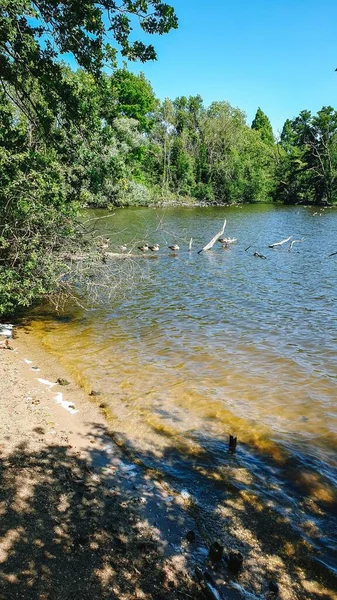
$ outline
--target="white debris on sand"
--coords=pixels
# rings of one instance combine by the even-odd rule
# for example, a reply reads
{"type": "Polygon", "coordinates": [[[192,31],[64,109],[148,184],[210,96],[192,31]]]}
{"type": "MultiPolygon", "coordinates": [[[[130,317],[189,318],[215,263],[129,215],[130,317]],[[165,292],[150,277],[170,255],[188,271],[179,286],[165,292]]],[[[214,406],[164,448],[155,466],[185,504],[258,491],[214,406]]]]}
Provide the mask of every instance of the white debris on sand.
{"type": "Polygon", "coordinates": [[[59,391],[53,399],[56,403],[60,405],[66,410],[72,414],[74,414],[78,412],[77,408],[76,410],[74,404],[63,399],[63,393],[59,391]]]}
{"type": "Polygon", "coordinates": [[[51,382],[47,380],[40,378],[38,378],[37,381],[42,384],[50,387],[51,388],[55,385],[57,384],[55,382],[51,382]]]}

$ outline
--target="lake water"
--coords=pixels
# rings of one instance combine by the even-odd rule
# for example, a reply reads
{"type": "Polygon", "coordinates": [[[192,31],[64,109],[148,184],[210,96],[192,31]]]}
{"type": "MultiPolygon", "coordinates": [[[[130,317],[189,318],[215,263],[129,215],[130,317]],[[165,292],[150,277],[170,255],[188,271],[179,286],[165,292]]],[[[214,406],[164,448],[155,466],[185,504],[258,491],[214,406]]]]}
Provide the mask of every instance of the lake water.
{"type": "MultiPolygon", "coordinates": [[[[32,326],[48,347],[57,354],[88,388],[100,391],[110,410],[110,421],[131,452],[146,464],[162,472],[178,486],[188,489],[206,508],[220,504],[230,477],[237,488],[259,496],[263,503],[287,518],[294,530],[310,541],[329,568],[336,568],[336,543],[337,353],[337,255],[329,258],[329,254],[337,250],[337,210],[299,207],[252,206],[230,208],[124,209],[96,222],[97,231],[110,239],[110,251],[115,252],[122,243],[133,249],[142,242],[157,243],[161,246],[156,259],[116,259],[116,276],[120,278],[119,293],[89,311],[74,308],[58,318],[38,315],[32,326]],[[225,218],[227,222],[225,235],[238,239],[229,250],[220,245],[200,255],[196,252],[220,229],[225,218]],[[296,239],[305,239],[288,251],[289,244],[272,250],[267,246],[291,235],[296,239]],[[238,436],[238,452],[232,457],[228,452],[228,434],[238,436]],[[180,251],[173,254],[166,246],[179,243],[180,251]],[[266,256],[266,260],[253,256],[255,250],[266,256]],[[188,241],[193,237],[192,251],[188,251],[188,241]]],[[[101,217],[108,213],[92,210],[89,215],[101,217]]],[[[108,259],[106,268],[110,269],[112,259],[108,259]]]]}

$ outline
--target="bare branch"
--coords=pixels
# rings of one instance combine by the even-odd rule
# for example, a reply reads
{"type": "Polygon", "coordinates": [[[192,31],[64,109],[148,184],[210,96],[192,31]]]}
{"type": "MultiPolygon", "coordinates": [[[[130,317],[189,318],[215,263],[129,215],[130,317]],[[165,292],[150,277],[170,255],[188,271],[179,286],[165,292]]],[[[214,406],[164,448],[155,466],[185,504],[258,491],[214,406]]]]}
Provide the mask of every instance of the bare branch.
{"type": "Polygon", "coordinates": [[[290,251],[295,243],[302,243],[304,240],[304,238],[300,239],[291,241],[290,245],[289,246],[288,251],[290,251]]]}
{"type": "Polygon", "coordinates": [[[209,243],[200,250],[198,251],[198,255],[199,254],[204,251],[206,251],[212,248],[219,238],[223,235],[226,225],[226,219],[222,228],[219,233],[218,233],[213,237],[209,243]]]}
{"type": "Polygon", "coordinates": [[[269,244],[269,248],[273,248],[279,246],[281,246],[291,240],[292,236],[289,236],[289,237],[279,242],[271,244],[270,246],[269,244]]]}

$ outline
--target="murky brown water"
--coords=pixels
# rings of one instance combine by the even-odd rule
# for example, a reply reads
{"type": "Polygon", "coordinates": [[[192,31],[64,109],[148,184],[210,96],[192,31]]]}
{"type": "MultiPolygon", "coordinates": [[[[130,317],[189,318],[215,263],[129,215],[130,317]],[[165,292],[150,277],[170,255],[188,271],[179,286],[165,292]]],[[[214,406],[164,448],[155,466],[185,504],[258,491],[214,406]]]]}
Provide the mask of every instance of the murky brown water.
{"type": "Polygon", "coordinates": [[[126,270],[122,294],[88,312],[74,308],[58,318],[39,315],[33,323],[34,331],[52,351],[56,353],[88,388],[100,391],[109,405],[114,428],[144,461],[174,478],[178,484],[189,489],[207,504],[220,499],[222,479],[228,481],[228,433],[236,434],[240,442],[234,464],[246,470],[242,481],[237,470],[237,486],[259,494],[299,528],[313,518],[316,529],[310,536],[319,549],[329,549],[329,563],[332,567],[336,556],[336,515],[337,381],[337,293],[336,289],[337,257],[327,258],[337,248],[337,210],[293,207],[248,206],[243,208],[215,209],[119,210],[109,218],[98,221],[98,229],[111,240],[111,251],[121,244],[134,244],[136,240],[162,244],[156,261],[141,260],[126,270]],[[220,229],[225,217],[227,221],[226,235],[238,238],[237,244],[227,251],[219,247],[199,256],[196,251],[220,229]],[[288,245],[271,251],[267,246],[290,235],[306,240],[288,252],[288,245]],[[178,242],[182,250],[173,255],[164,245],[178,242]],[[254,249],[266,255],[268,260],[253,257],[254,249]],[[187,252],[189,238],[194,237],[193,252],[187,252]]]}

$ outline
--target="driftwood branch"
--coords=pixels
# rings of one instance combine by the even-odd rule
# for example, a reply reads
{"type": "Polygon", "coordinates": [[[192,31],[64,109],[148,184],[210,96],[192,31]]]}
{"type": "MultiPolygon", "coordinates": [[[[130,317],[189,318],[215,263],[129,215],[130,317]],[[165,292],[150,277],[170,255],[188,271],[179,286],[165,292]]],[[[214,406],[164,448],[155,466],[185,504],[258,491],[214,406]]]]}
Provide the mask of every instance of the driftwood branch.
{"type": "Polygon", "coordinates": [[[292,236],[289,236],[289,237],[279,242],[271,244],[270,246],[269,244],[269,248],[273,248],[279,246],[281,246],[291,240],[292,236]]]}
{"type": "Polygon", "coordinates": [[[254,256],[258,257],[262,259],[266,259],[267,257],[263,255],[256,251],[254,252],[254,256]]]}
{"type": "Polygon", "coordinates": [[[337,251],[336,251],[332,253],[328,256],[330,257],[336,255],[337,255],[337,251]]]}
{"type": "Polygon", "coordinates": [[[126,259],[154,259],[159,257],[155,254],[141,253],[143,254],[133,254],[129,252],[127,253],[126,253],[105,252],[104,255],[109,258],[126,259]]]}
{"type": "Polygon", "coordinates": [[[214,236],[209,243],[200,250],[198,251],[198,255],[199,254],[204,251],[206,251],[212,248],[219,238],[223,235],[226,225],[226,219],[222,228],[221,231],[214,236]]]}
{"type": "Polygon", "coordinates": [[[288,251],[290,251],[295,243],[302,243],[304,240],[304,238],[296,240],[292,240],[289,246],[288,251]]]}

